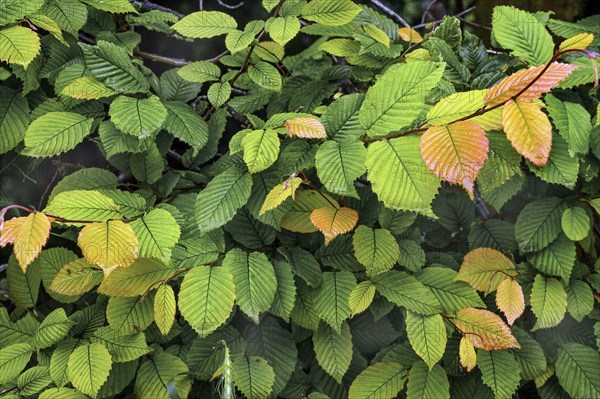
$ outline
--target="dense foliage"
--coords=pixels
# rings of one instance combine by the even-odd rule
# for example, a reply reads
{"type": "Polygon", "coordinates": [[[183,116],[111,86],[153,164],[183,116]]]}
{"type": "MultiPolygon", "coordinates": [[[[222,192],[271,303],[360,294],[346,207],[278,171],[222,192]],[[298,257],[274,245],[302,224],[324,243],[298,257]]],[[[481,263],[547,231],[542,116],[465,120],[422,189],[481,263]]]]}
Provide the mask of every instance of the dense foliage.
{"type": "Polygon", "coordinates": [[[240,26],[228,13],[212,10],[182,15],[146,1],[108,0],[0,0],[0,154],[34,160],[80,151],[83,140],[94,143],[107,161],[106,168],[85,167],[65,176],[52,188],[42,209],[15,203],[3,208],[0,246],[10,248],[8,263],[0,269],[0,395],[2,399],[165,398],[396,398],[566,398],[600,398],[600,344],[598,214],[600,207],[600,132],[598,94],[599,15],[571,23],[552,18],[552,14],[498,6],[493,12],[492,52],[453,16],[418,31],[402,25],[402,19],[347,0],[262,0],[266,17],[240,26]],[[138,48],[144,28],[202,46],[206,38],[223,37],[227,51],[211,59],[192,62],[141,52],[138,48]],[[158,76],[143,63],[145,58],[177,66],[158,76]],[[311,43],[298,53],[290,53],[288,41],[303,40],[311,43]]]}

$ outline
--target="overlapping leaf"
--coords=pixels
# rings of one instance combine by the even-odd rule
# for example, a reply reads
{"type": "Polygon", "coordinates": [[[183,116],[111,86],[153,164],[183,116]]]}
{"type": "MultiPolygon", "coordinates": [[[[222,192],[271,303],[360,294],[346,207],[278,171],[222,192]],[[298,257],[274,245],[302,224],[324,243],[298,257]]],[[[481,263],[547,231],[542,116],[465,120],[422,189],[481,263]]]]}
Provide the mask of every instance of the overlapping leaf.
{"type": "Polygon", "coordinates": [[[502,321],[500,317],[490,311],[471,308],[466,308],[457,312],[453,321],[455,325],[463,335],[463,337],[468,339],[472,343],[475,348],[485,349],[486,351],[513,348],[520,348],[520,345],[512,334],[508,326],[502,321]]]}

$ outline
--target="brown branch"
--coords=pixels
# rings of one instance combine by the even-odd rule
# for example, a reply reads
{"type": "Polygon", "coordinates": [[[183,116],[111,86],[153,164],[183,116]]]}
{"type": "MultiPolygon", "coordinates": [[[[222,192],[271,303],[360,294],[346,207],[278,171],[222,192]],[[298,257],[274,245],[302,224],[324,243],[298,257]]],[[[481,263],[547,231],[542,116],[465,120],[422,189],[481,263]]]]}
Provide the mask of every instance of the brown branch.
{"type": "MultiPolygon", "coordinates": [[[[436,25],[444,21],[442,19],[434,21],[425,23],[423,23],[419,24],[412,27],[414,29],[424,28],[425,27],[431,24],[436,25]]],[[[467,14],[468,14],[476,9],[476,5],[471,7],[465,10],[454,15],[456,18],[461,19],[461,17],[467,14]]]]}
{"type": "Polygon", "coordinates": [[[370,2],[394,20],[399,23],[405,27],[410,28],[411,26],[402,17],[393,10],[379,1],[380,0],[370,0],[370,2]]]}
{"type": "Polygon", "coordinates": [[[165,12],[170,13],[176,16],[181,20],[185,15],[167,7],[153,3],[147,0],[138,1],[134,0],[130,0],[130,3],[141,8],[143,10],[157,10],[165,12]]]}
{"type": "Polygon", "coordinates": [[[189,64],[190,61],[180,58],[176,58],[168,57],[139,50],[134,50],[134,55],[147,59],[152,61],[159,62],[177,67],[181,67],[189,64]]]}

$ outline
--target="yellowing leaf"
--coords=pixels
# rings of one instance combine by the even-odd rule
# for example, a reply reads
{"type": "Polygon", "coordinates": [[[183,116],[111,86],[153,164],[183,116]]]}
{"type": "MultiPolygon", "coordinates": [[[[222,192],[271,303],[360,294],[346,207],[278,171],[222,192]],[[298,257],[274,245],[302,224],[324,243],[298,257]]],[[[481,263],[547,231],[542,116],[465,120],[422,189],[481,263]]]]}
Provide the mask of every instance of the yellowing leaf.
{"type": "Polygon", "coordinates": [[[584,32],[567,39],[562,42],[559,47],[559,51],[576,50],[585,50],[591,45],[594,40],[594,35],[590,33],[584,32]]]}
{"type": "Polygon", "coordinates": [[[511,101],[506,104],[503,111],[502,120],[503,128],[508,138],[511,142],[513,146],[518,152],[537,166],[541,167],[545,166],[548,161],[552,144],[552,126],[546,114],[542,112],[539,106],[535,104],[519,100],[511,101]]]}
{"type": "Polygon", "coordinates": [[[128,267],[134,262],[138,255],[139,249],[138,239],[130,225],[118,220],[101,223],[93,223],[86,226],[81,230],[78,239],[78,244],[86,261],[93,264],[97,264],[107,272],[116,267],[128,267]]]}
{"type": "Polygon", "coordinates": [[[320,193],[315,190],[304,190],[298,193],[290,211],[281,219],[281,227],[294,232],[305,233],[310,233],[318,231],[311,221],[311,214],[314,209],[324,207],[339,208],[339,204],[334,199],[323,193],[320,193]]]}
{"type": "Polygon", "coordinates": [[[431,108],[427,114],[427,126],[435,126],[444,125],[450,123],[467,116],[484,107],[484,98],[489,90],[472,90],[474,91],[460,92],[456,93],[444,98],[431,108]]]}
{"type": "Polygon", "coordinates": [[[376,290],[376,285],[372,281],[368,280],[363,281],[354,287],[351,292],[349,298],[349,305],[351,312],[352,317],[365,311],[371,304],[373,300],[376,290]]]}
{"type": "Polygon", "coordinates": [[[270,191],[266,197],[264,202],[260,210],[260,216],[267,212],[277,207],[282,204],[285,200],[291,196],[295,200],[295,192],[302,182],[302,179],[298,177],[293,177],[288,179],[284,182],[276,186],[270,191]]]}
{"type": "Polygon", "coordinates": [[[499,309],[505,314],[508,324],[512,325],[517,318],[521,316],[525,308],[524,296],[522,288],[516,280],[507,278],[498,286],[496,296],[496,303],[499,309]]]}
{"type": "Polygon", "coordinates": [[[456,275],[455,279],[467,282],[476,290],[484,292],[486,295],[496,290],[499,285],[507,278],[517,275],[514,263],[499,251],[491,248],[478,248],[466,254],[458,274],[456,275]]]}
{"type": "Polygon", "coordinates": [[[468,372],[472,371],[476,365],[477,358],[476,356],[476,352],[473,345],[470,340],[463,336],[460,341],[459,352],[460,363],[462,367],[466,368],[468,372]]]}
{"type": "Polygon", "coordinates": [[[154,316],[155,322],[161,334],[168,335],[172,327],[175,320],[176,310],[176,301],[173,290],[169,284],[161,284],[156,293],[154,300],[154,316]]]}
{"type": "Polygon", "coordinates": [[[466,308],[459,311],[453,321],[455,325],[463,335],[463,338],[467,338],[472,344],[476,348],[488,350],[498,350],[512,348],[520,348],[520,345],[512,334],[509,328],[498,315],[486,310],[471,308],[466,308]]]}
{"type": "Polygon", "coordinates": [[[358,220],[358,213],[353,209],[345,207],[339,208],[325,207],[314,209],[311,213],[310,218],[313,225],[319,229],[324,234],[326,245],[338,235],[346,233],[354,228],[358,220]]]}
{"type": "Polygon", "coordinates": [[[423,39],[421,35],[415,30],[411,28],[405,27],[398,29],[398,33],[401,39],[404,41],[412,43],[419,43],[423,41],[423,39]]]}
{"type": "Polygon", "coordinates": [[[104,276],[102,272],[86,262],[81,258],[68,263],[61,268],[52,281],[49,287],[49,290],[62,295],[75,296],[83,294],[101,282],[104,276]]]}
{"type": "Polygon", "coordinates": [[[362,27],[367,34],[369,36],[376,41],[381,44],[389,48],[390,46],[390,39],[384,31],[372,24],[367,24],[362,26],[362,27]]]}
{"type": "Polygon", "coordinates": [[[462,185],[472,195],[476,178],[486,159],[489,149],[489,142],[483,129],[472,121],[455,122],[450,125],[430,127],[422,136],[420,146],[423,159],[428,168],[434,172],[437,176],[451,183],[462,185]]]}
{"type": "Polygon", "coordinates": [[[24,273],[29,265],[34,261],[47,241],[50,233],[51,221],[44,213],[34,212],[25,217],[14,218],[4,223],[0,236],[0,243],[2,247],[10,243],[14,243],[14,253],[24,273]]]}
{"type": "Polygon", "coordinates": [[[117,94],[117,93],[92,76],[83,76],[76,79],[70,83],[61,90],[61,94],[74,98],[83,100],[98,99],[111,96],[117,94]]]}
{"type": "Polygon", "coordinates": [[[26,217],[16,217],[4,222],[0,229],[0,247],[3,247],[14,242],[18,234],[20,229],[26,220],[26,217]]]}
{"type": "Polygon", "coordinates": [[[303,138],[327,138],[326,131],[324,127],[320,121],[315,118],[302,117],[300,118],[296,118],[285,121],[284,124],[291,138],[293,135],[303,138]]]}
{"type": "MultiPolygon", "coordinates": [[[[542,65],[519,71],[507,77],[491,88],[485,97],[484,101],[488,107],[491,107],[508,101],[526,87],[541,73],[546,66],[542,65]]],[[[554,62],[535,83],[519,96],[519,100],[530,101],[540,98],[542,94],[549,92],[552,88],[556,87],[559,83],[573,72],[578,67],[575,65],[554,62]]]]}

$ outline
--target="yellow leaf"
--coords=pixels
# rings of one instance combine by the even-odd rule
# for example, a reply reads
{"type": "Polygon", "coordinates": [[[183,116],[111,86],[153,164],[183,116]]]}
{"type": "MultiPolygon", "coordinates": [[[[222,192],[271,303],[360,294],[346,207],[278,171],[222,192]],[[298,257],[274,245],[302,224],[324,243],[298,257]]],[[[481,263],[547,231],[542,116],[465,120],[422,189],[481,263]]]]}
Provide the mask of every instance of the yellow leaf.
{"type": "Polygon", "coordinates": [[[466,308],[459,311],[453,321],[455,325],[462,333],[464,338],[468,339],[474,347],[487,350],[498,350],[512,348],[520,348],[520,345],[512,334],[509,328],[498,315],[486,310],[471,308],[466,308]]]}
{"type": "Polygon", "coordinates": [[[427,122],[426,127],[445,125],[454,122],[475,112],[484,107],[483,99],[489,90],[475,90],[471,91],[455,93],[444,98],[429,110],[427,114],[427,122]]]}
{"type": "Polygon", "coordinates": [[[78,238],[78,244],[87,262],[98,265],[108,272],[116,267],[128,267],[138,258],[139,246],[138,239],[133,230],[128,224],[118,220],[103,222],[89,224],[82,229],[78,238]]]}
{"type": "Polygon", "coordinates": [[[562,42],[559,47],[559,51],[576,50],[584,50],[588,48],[594,40],[594,34],[584,32],[567,39],[562,42]]]}
{"type": "Polygon", "coordinates": [[[499,251],[491,248],[478,248],[466,254],[458,274],[456,275],[455,279],[467,282],[476,290],[484,292],[486,295],[496,290],[499,285],[507,278],[515,276],[517,273],[514,263],[499,251]]]}
{"type": "Polygon", "coordinates": [[[325,236],[325,243],[326,245],[338,235],[346,233],[354,228],[358,220],[358,213],[353,209],[345,207],[339,208],[325,207],[314,209],[311,213],[310,218],[313,225],[319,229],[325,236]]]}
{"type": "Polygon", "coordinates": [[[426,165],[431,170],[439,177],[451,183],[462,185],[472,195],[476,178],[486,159],[489,149],[489,143],[484,130],[474,122],[468,121],[454,123],[450,125],[430,127],[422,136],[420,146],[421,154],[426,165]]]}
{"type": "Polygon", "coordinates": [[[290,211],[281,219],[281,227],[294,232],[303,233],[310,233],[318,231],[311,221],[310,215],[315,208],[328,207],[339,208],[339,204],[334,199],[323,193],[320,193],[315,190],[304,190],[298,193],[290,211]]]}
{"type": "MultiPolygon", "coordinates": [[[[509,100],[530,84],[543,70],[546,66],[543,65],[519,71],[514,74],[507,77],[491,88],[485,97],[484,101],[488,107],[504,103],[509,100]]],[[[540,98],[542,94],[549,92],[552,88],[556,87],[559,83],[573,72],[578,67],[575,65],[554,62],[535,83],[519,96],[519,100],[530,101],[540,98]]]]}
{"type": "Polygon", "coordinates": [[[49,237],[51,226],[51,221],[44,213],[38,212],[32,212],[26,217],[14,218],[4,223],[0,236],[0,243],[2,247],[8,244],[14,244],[14,253],[24,274],[28,265],[32,263],[38,256],[49,237]]]}
{"type": "Polygon", "coordinates": [[[102,281],[104,274],[98,269],[86,262],[83,258],[80,258],[68,263],[61,268],[49,286],[49,290],[62,295],[75,296],[81,295],[87,292],[102,281]]]}
{"type": "Polygon", "coordinates": [[[486,131],[495,130],[502,130],[502,114],[504,107],[499,107],[471,119],[470,120],[478,124],[483,129],[486,131]]]}
{"type": "Polygon", "coordinates": [[[499,309],[505,314],[508,324],[512,325],[516,319],[520,317],[524,311],[525,307],[524,295],[522,288],[516,280],[507,278],[498,286],[496,296],[496,303],[499,309]]]}
{"type": "Polygon", "coordinates": [[[16,217],[4,222],[1,227],[0,232],[0,247],[4,247],[9,244],[12,244],[15,240],[18,234],[21,227],[24,223],[27,217],[16,217]]]}
{"type": "Polygon", "coordinates": [[[421,35],[415,30],[411,28],[405,27],[398,29],[398,33],[402,40],[411,43],[419,43],[423,41],[423,39],[421,35]]]}
{"type": "Polygon", "coordinates": [[[390,46],[390,39],[384,31],[372,24],[367,24],[362,26],[362,27],[367,34],[369,36],[376,41],[381,44],[389,48],[390,46]]]}
{"type": "Polygon", "coordinates": [[[503,112],[502,119],[503,128],[508,138],[511,142],[513,146],[518,152],[537,166],[542,168],[547,163],[552,145],[552,126],[546,114],[536,104],[519,100],[514,101],[510,100],[506,105],[503,112]]]}
{"type": "Polygon", "coordinates": [[[157,326],[162,335],[168,335],[175,321],[176,309],[176,301],[173,289],[167,284],[161,284],[156,293],[154,300],[154,318],[157,326]]]}
{"type": "Polygon", "coordinates": [[[262,206],[260,211],[260,215],[261,215],[271,210],[276,208],[291,196],[295,200],[295,192],[302,182],[302,179],[298,177],[293,177],[276,186],[268,193],[262,206]]]}
{"type": "Polygon", "coordinates": [[[476,365],[476,360],[477,360],[475,348],[474,347],[470,340],[463,336],[460,342],[459,351],[460,365],[464,368],[469,372],[473,370],[476,365]]]}
{"type": "Polygon", "coordinates": [[[296,118],[285,121],[284,124],[287,129],[290,136],[291,137],[295,135],[302,138],[327,138],[326,131],[323,125],[318,119],[314,118],[304,117],[296,118]]]}

